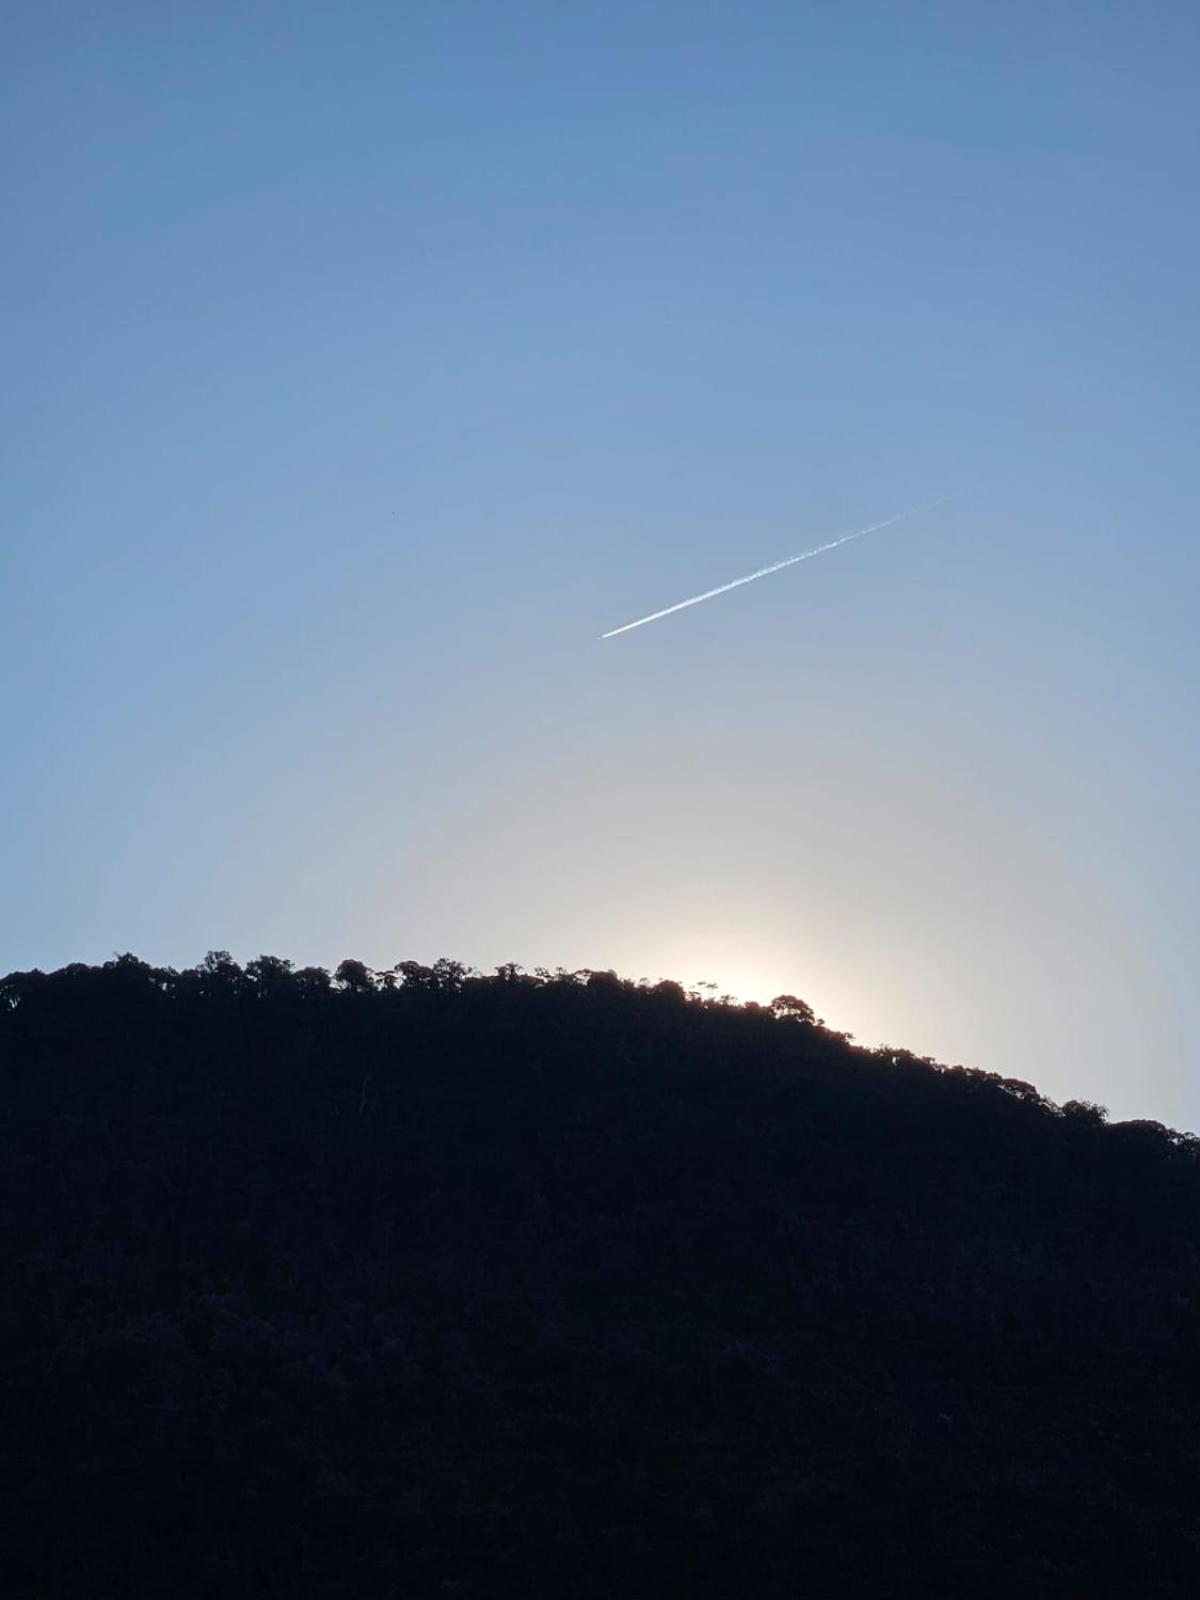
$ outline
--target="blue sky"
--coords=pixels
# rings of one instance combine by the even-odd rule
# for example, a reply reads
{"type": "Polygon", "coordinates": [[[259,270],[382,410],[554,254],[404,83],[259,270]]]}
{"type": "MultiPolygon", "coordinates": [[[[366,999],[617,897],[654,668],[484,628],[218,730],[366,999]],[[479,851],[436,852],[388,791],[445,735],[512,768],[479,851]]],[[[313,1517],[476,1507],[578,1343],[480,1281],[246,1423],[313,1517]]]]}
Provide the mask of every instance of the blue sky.
{"type": "Polygon", "coordinates": [[[954,4],[9,6],[4,24],[5,378],[0,395],[0,652],[9,689],[0,876],[0,969],[103,959],[119,949],[186,965],[214,946],[310,961],[428,959],[605,966],[764,996],[791,989],[854,1034],[1034,1080],[1044,1091],[1197,1128],[1196,599],[1200,571],[1192,469],[1198,400],[1196,8],[1068,4],[954,4]],[[947,491],[944,507],[604,645],[602,630],[947,491]]]}

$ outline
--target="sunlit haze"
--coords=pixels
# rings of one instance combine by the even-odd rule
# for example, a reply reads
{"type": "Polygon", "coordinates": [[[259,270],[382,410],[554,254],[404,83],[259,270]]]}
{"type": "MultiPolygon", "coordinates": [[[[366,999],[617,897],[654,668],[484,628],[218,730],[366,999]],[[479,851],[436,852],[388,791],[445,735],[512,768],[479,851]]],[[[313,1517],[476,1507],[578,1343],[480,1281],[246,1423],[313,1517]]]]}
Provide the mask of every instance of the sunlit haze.
{"type": "Polygon", "coordinates": [[[1193,5],[727,4],[38,6],[20,1],[4,19],[7,352],[0,433],[0,643],[6,680],[0,971],[134,954],[182,966],[217,948],[335,966],[342,958],[605,968],[761,1000],[794,992],[833,1027],[1179,1126],[1200,1127],[1197,1038],[1198,547],[1195,485],[1200,13],[1193,5]],[[944,494],[945,504],[616,639],[599,634],[944,494]]]}

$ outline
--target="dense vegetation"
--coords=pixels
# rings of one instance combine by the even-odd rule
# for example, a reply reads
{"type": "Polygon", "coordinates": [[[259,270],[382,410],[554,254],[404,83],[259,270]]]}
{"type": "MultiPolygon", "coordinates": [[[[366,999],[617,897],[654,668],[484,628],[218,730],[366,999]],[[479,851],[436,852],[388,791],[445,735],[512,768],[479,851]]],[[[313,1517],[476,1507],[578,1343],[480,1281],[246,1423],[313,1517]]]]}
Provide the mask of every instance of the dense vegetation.
{"type": "Polygon", "coordinates": [[[4,1535],[0,1581],[5,1596],[71,1600],[275,1597],[361,1600],[864,1596],[1006,1597],[1189,1596],[1198,1593],[1200,1142],[1152,1123],[1107,1124],[1099,1107],[1049,1104],[1028,1084],[853,1045],[788,997],[765,1009],[622,982],[608,973],[473,976],[451,961],[375,974],[353,961],[327,972],[215,955],[190,972],[154,969],[132,958],[0,980],[4,1535]]]}

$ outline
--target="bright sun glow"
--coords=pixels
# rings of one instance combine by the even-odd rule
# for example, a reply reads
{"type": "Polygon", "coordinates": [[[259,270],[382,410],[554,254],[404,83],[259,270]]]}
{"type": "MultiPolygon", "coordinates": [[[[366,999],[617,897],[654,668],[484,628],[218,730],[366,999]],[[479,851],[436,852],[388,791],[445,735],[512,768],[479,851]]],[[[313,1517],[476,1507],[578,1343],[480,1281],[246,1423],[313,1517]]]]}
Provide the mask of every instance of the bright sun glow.
{"type": "Polygon", "coordinates": [[[878,1013],[879,1008],[848,988],[828,966],[818,961],[785,960],[764,945],[757,949],[750,940],[740,948],[723,952],[712,942],[684,939],[664,944],[660,957],[644,974],[653,982],[665,977],[680,982],[685,988],[716,997],[728,995],[740,1003],[751,1001],[765,1005],[781,994],[792,994],[808,1003],[830,1028],[851,1034],[860,1043],[870,1046],[886,1042],[890,1031],[878,1013]]]}
{"type": "Polygon", "coordinates": [[[679,982],[687,989],[700,989],[705,994],[728,995],[739,1002],[752,1001],[765,1004],[784,992],[799,994],[801,998],[808,998],[799,987],[796,975],[786,976],[782,964],[770,958],[767,952],[744,949],[723,954],[710,944],[685,940],[664,949],[655,970],[647,974],[653,982],[664,976],[679,982]]]}

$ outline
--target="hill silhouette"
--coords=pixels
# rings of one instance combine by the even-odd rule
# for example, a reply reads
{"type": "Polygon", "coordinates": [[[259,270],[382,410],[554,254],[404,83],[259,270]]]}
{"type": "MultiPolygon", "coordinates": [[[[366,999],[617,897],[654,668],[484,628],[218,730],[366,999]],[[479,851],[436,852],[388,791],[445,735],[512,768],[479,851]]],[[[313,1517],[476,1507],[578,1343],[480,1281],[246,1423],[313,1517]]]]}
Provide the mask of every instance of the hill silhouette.
{"type": "Polygon", "coordinates": [[[124,1597],[603,1600],[613,1597],[1193,1597],[1199,1568],[1200,1141],[1151,1122],[1109,1125],[1098,1106],[1050,1103],[1027,1083],[852,1044],[791,996],[760,1008],[586,972],[472,974],[452,960],[377,973],[349,960],[334,973],[215,953],[187,972],[153,968],[133,958],[0,979],[4,1532],[0,1584],[13,1600],[124,1597]]]}

